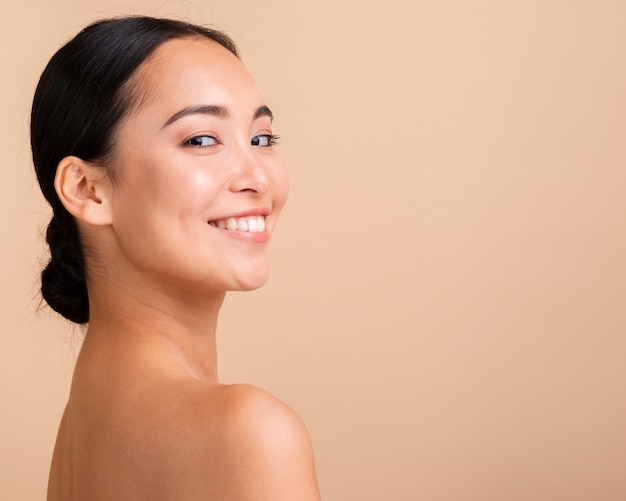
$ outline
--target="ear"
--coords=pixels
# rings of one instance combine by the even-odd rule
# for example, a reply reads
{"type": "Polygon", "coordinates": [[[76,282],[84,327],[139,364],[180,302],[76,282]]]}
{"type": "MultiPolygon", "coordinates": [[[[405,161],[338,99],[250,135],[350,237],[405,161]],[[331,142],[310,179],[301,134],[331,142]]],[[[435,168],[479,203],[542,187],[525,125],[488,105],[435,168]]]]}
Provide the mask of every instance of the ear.
{"type": "Polygon", "coordinates": [[[55,189],[63,205],[75,218],[86,223],[94,225],[107,225],[112,223],[110,207],[111,183],[107,176],[102,173],[99,169],[92,166],[87,162],[75,156],[69,156],[62,159],[58,165],[54,181],[55,189]]]}

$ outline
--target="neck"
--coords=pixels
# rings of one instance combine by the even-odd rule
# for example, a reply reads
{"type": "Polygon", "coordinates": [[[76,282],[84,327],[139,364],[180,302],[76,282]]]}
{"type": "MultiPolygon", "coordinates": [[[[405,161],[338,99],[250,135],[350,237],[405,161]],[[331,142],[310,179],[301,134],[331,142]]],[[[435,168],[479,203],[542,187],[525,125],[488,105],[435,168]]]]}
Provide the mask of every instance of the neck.
{"type": "Polygon", "coordinates": [[[89,287],[90,309],[90,319],[84,349],[89,349],[93,345],[101,349],[102,345],[115,346],[121,353],[131,353],[135,356],[149,355],[158,357],[160,362],[172,364],[195,377],[214,382],[218,381],[217,366],[216,329],[219,311],[226,293],[185,290],[178,290],[174,287],[156,287],[152,284],[139,285],[135,280],[131,286],[123,281],[111,283],[98,277],[97,287],[89,287]]]}

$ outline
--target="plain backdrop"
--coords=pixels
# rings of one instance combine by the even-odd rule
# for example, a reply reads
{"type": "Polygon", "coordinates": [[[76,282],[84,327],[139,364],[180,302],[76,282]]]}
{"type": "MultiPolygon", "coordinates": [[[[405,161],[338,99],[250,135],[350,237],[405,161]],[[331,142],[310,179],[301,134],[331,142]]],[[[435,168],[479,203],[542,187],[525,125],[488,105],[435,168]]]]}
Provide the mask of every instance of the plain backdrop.
{"type": "Polygon", "coordinates": [[[626,492],[626,2],[606,0],[386,0],[336,0],[296,1],[204,0],[155,2],[151,0],[25,0],[1,6],[0,153],[1,224],[0,409],[0,500],[43,500],[53,445],[82,333],[40,306],[37,275],[47,256],[42,237],[49,215],[34,179],[28,139],[29,108],[37,79],[53,52],[92,19],[124,14],[154,14],[216,25],[232,35],[276,118],[276,128],[292,182],[291,196],[272,246],[273,277],[263,290],[228,297],[219,326],[220,368],[223,382],[246,382],[263,387],[293,407],[306,421],[313,439],[320,485],[325,501],[494,501],[511,500],[624,501],[626,492]]]}

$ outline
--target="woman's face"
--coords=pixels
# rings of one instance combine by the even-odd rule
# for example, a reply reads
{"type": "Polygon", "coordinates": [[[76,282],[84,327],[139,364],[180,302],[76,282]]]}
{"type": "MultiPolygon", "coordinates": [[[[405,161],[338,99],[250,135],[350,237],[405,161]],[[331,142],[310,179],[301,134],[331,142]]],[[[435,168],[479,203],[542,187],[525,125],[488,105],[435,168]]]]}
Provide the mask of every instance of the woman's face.
{"type": "Polygon", "coordinates": [[[252,79],[240,60],[220,45],[208,39],[177,39],[164,43],[140,69],[137,78],[140,102],[118,130],[114,165],[115,181],[111,186],[112,228],[121,271],[135,273],[152,282],[199,284],[209,290],[250,290],[264,284],[269,272],[267,244],[288,194],[288,182],[286,172],[273,144],[271,113],[264,103],[252,79]]]}

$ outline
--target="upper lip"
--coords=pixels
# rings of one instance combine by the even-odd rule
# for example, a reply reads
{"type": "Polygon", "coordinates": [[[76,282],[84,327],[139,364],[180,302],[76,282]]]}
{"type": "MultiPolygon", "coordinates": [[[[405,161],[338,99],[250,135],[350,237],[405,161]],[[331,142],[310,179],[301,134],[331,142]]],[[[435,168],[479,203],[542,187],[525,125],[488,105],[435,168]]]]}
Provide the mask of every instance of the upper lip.
{"type": "Polygon", "coordinates": [[[230,214],[214,218],[209,220],[209,222],[214,221],[218,221],[227,219],[232,217],[234,218],[249,217],[260,216],[267,217],[270,213],[270,209],[265,207],[261,208],[252,208],[231,213],[230,214]]]}

